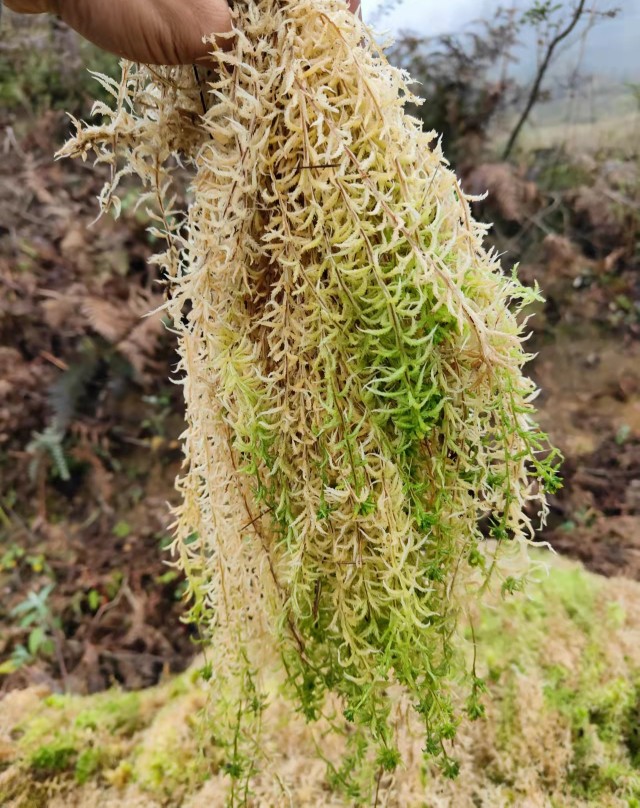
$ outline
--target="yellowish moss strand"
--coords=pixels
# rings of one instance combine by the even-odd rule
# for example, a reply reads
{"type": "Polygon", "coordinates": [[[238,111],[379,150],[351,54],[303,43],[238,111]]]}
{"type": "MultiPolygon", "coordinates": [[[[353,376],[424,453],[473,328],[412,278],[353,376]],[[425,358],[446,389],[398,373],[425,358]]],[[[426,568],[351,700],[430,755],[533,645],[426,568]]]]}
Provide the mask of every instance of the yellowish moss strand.
{"type": "MultiPolygon", "coordinates": [[[[216,648],[209,673],[228,708],[229,773],[238,784],[237,802],[253,770],[264,703],[262,672],[279,655],[290,690],[309,719],[322,715],[328,690],[340,696],[346,720],[357,727],[345,765],[333,775],[346,789],[355,788],[347,774],[368,759],[383,772],[398,764],[389,686],[400,685],[423,720],[426,752],[440,758],[446,774],[457,773],[449,752],[458,720],[447,689],[464,672],[454,633],[460,610],[493,576],[508,593],[519,588],[534,516],[545,514],[544,487],[556,485],[553,458],[541,461],[545,440],[533,423],[534,384],[524,376],[523,326],[517,313],[537,295],[501,270],[499,260],[481,245],[487,229],[471,217],[469,201],[442,155],[437,139],[404,113],[408,77],[388,64],[369,31],[339,0],[247,0],[235,4],[233,40],[229,51],[214,50],[210,71],[124,64],[120,86],[103,79],[116,100],[113,110],[101,105],[102,125],[79,127],[62,154],[110,163],[113,175],[100,200],[118,213],[117,184],[126,173],[141,178],[155,233],[168,247],[155,258],[169,284],[168,312],[177,335],[188,420],[173,549],[188,578],[193,615],[216,648]],[[177,163],[192,171],[188,209],[177,204],[172,184],[177,163]],[[495,541],[491,553],[484,552],[483,523],[495,541]]],[[[468,711],[479,717],[482,683],[472,675],[468,711]]]]}

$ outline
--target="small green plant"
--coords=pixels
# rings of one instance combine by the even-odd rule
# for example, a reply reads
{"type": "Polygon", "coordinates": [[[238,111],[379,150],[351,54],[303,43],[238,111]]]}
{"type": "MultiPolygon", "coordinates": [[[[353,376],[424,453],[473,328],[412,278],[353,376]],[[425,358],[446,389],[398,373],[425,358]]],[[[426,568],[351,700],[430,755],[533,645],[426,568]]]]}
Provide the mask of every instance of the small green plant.
{"type": "Polygon", "coordinates": [[[18,625],[28,631],[27,644],[20,644],[15,647],[9,659],[0,665],[0,674],[12,673],[20,668],[33,662],[39,655],[50,656],[55,653],[55,631],[60,629],[59,620],[52,613],[49,602],[49,598],[56,584],[48,584],[37,592],[31,591],[24,600],[12,609],[10,613],[12,617],[18,618],[18,625]]]}
{"type": "Polygon", "coordinates": [[[4,550],[0,556],[0,572],[9,572],[21,568],[25,569],[37,574],[50,571],[45,555],[41,553],[31,554],[26,551],[22,546],[16,543],[12,543],[4,550]]]}
{"type": "Polygon", "coordinates": [[[0,571],[8,571],[15,570],[27,553],[22,546],[14,543],[9,546],[2,554],[0,557],[0,571]]]}
{"type": "Polygon", "coordinates": [[[131,535],[132,529],[130,525],[126,521],[122,521],[117,522],[112,531],[114,536],[121,539],[125,539],[131,535]]]}
{"type": "Polygon", "coordinates": [[[76,755],[76,750],[68,744],[56,742],[41,747],[34,752],[30,760],[30,767],[36,775],[46,776],[50,776],[64,772],[70,768],[76,755]]]}
{"type": "Polygon", "coordinates": [[[30,476],[35,479],[43,459],[47,458],[52,462],[54,470],[62,481],[69,481],[71,476],[64,448],[65,432],[55,423],[46,428],[43,432],[34,434],[32,439],[25,449],[35,457],[30,466],[30,476]]]}
{"type": "Polygon", "coordinates": [[[89,748],[82,751],[77,758],[74,771],[75,779],[78,784],[83,785],[90,781],[103,766],[104,755],[97,749],[89,748]]]}
{"type": "Polygon", "coordinates": [[[91,589],[87,594],[87,604],[91,612],[96,612],[103,602],[103,596],[95,589],[91,589]]]}
{"type": "Polygon", "coordinates": [[[548,24],[551,20],[554,14],[562,9],[562,3],[555,3],[550,0],[536,0],[531,7],[522,14],[522,22],[527,25],[538,26],[544,23],[548,24]]]}

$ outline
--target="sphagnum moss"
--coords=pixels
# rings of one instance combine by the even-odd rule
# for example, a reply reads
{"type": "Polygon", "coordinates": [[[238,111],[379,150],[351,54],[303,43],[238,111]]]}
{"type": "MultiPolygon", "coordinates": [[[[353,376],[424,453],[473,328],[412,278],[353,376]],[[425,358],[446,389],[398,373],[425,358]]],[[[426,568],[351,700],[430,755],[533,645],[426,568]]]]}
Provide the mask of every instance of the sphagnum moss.
{"type": "MultiPolygon", "coordinates": [[[[533,420],[534,384],[521,373],[525,359],[521,309],[537,295],[503,272],[496,255],[482,247],[487,228],[472,219],[468,200],[442,155],[437,138],[404,113],[408,76],[389,65],[367,28],[338,0],[244,0],[233,5],[234,32],[228,50],[213,49],[210,69],[148,67],[124,62],[121,84],[100,79],[117,101],[113,109],[97,104],[103,124],[79,128],[61,154],[85,158],[92,153],[113,170],[101,204],[118,212],[118,182],[129,173],[142,179],[155,235],[167,241],[167,249],[155,258],[170,288],[166,308],[178,338],[187,423],[174,549],[188,578],[193,617],[212,639],[214,659],[208,668],[220,700],[228,700],[231,776],[246,779],[258,757],[260,716],[264,705],[263,673],[278,652],[290,691],[309,720],[321,715],[328,690],[340,695],[351,734],[353,754],[335,776],[339,781],[374,749],[373,764],[382,771],[398,765],[390,685],[399,685],[424,721],[425,749],[455,775],[449,751],[457,721],[447,686],[464,675],[455,624],[466,603],[494,577],[510,592],[521,585],[511,561],[524,558],[533,533],[531,514],[545,515],[544,488],[556,484],[554,460],[543,459],[544,441],[533,420]],[[190,203],[183,210],[171,189],[177,166],[191,169],[190,203]],[[483,550],[488,530],[499,551],[483,550]]],[[[478,716],[481,683],[471,675],[469,713],[478,716]]]]}

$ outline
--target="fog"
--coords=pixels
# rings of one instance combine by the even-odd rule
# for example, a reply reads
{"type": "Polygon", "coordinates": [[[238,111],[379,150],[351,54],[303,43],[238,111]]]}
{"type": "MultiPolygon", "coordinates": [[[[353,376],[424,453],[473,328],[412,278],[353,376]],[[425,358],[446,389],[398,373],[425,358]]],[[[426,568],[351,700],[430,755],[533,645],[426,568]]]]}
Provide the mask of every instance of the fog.
{"type": "MultiPolygon", "coordinates": [[[[640,0],[598,0],[597,7],[602,10],[620,7],[620,14],[615,20],[602,20],[590,33],[582,60],[582,68],[591,72],[627,81],[640,79],[640,0]]],[[[532,5],[532,0],[516,0],[512,2],[496,0],[449,0],[445,3],[428,0],[405,0],[395,10],[377,19],[375,28],[395,33],[401,30],[411,30],[430,35],[460,31],[475,20],[491,18],[500,6],[514,6],[523,10],[532,5]]],[[[530,69],[535,58],[534,40],[528,38],[522,50],[521,70],[525,71],[530,69]]],[[[363,12],[366,20],[374,20],[380,4],[377,0],[363,0],[363,12]]],[[[565,59],[578,58],[578,45],[565,54],[565,59]]],[[[565,0],[566,7],[573,5],[565,0]]]]}

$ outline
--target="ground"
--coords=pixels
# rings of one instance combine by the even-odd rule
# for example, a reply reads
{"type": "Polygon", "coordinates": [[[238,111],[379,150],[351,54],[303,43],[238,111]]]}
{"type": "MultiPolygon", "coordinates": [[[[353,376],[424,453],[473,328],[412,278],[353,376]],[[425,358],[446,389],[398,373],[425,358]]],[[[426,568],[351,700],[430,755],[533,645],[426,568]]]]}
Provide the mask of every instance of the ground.
{"type": "MultiPolygon", "coordinates": [[[[603,579],[558,559],[531,597],[488,603],[477,625],[480,653],[477,670],[489,681],[486,718],[463,722],[452,752],[461,764],[459,778],[452,782],[422,763],[420,732],[404,731],[400,742],[404,765],[392,775],[381,776],[373,798],[346,797],[332,786],[326,763],[317,755],[318,743],[328,763],[341,759],[341,741],[321,722],[310,727],[280,698],[274,681],[270,703],[264,716],[264,743],[250,787],[249,806],[367,806],[446,808],[496,808],[500,806],[576,808],[638,806],[640,799],[638,718],[640,714],[640,585],[627,579],[603,579]]],[[[134,694],[119,690],[92,696],[64,696],[36,687],[8,694],[0,718],[0,802],[10,808],[117,806],[211,808],[225,805],[231,786],[227,764],[231,750],[222,744],[213,701],[201,675],[205,660],[197,660],[188,672],[161,685],[134,694]]]]}
{"type": "Polygon", "coordinates": [[[71,691],[97,691],[117,682],[133,689],[155,683],[164,671],[181,671],[195,652],[193,630],[181,623],[181,578],[167,565],[171,500],[181,458],[178,437],[182,429],[180,390],[171,384],[172,343],[160,316],[140,319],[162,301],[162,292],[145,262],[152,250],[142,222],[129,210],[117,224],[107,217],[92,225],[100,177],[87,168],[53,163],[51,145],[61,141],[60,116],[51,116],[0,158],[0,208],[5,226],[0,229],[0,390],[0,585],[2,592],[0,650],[3,689],[34,683],[60,684],[71,691]],[[31,655],[30,665],[10,665],[19,644],[26,645],[33,627],[41,626],[55,646],[55,653],[31,655]],[[37,615],[27,608],[21,619],[34,619],[22,627],[11,612],[25,602],[25,595],[54,585],[37,615]]]}

